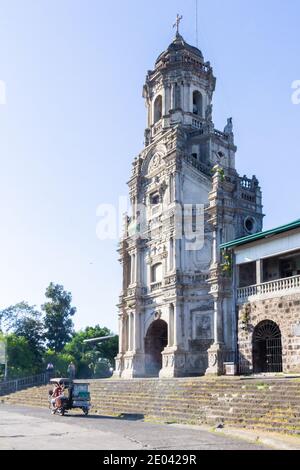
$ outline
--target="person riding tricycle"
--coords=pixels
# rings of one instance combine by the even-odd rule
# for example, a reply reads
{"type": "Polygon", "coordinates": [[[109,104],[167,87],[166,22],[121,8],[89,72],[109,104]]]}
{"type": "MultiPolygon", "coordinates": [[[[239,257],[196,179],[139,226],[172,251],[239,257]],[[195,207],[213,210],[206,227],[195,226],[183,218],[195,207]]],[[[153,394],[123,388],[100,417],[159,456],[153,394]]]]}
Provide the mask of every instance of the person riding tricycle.
{"type": "Polygon", "coordinates": [[[53,390],[49,391],[49,405],[52,415],[57,413],[63,416],[67,411],[73,409],[78,408],[82,410],[86,416],[88,415],[90,407],[91,406],[90,401],[89,384],[82,382],[73,382],[72,380],[64,378],[55,378],[51,379],[50,383],[54,384],[53,390]]]}

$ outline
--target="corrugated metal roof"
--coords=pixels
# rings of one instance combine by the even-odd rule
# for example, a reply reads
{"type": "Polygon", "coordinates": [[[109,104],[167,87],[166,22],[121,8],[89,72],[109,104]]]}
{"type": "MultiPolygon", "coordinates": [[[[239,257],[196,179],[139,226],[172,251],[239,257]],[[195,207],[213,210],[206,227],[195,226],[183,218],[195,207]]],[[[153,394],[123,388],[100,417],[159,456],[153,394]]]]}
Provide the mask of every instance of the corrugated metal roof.
{"type": "Polygon", "coordinates": [[[288,224],[281,226],[265,231],[254,234],[222,244],[220,245],[220,249],[227,249],[243,245],[259,240],[273,236],[277,234],[283,233],[300,227],[300,219],[292,222],[288,224]]]}

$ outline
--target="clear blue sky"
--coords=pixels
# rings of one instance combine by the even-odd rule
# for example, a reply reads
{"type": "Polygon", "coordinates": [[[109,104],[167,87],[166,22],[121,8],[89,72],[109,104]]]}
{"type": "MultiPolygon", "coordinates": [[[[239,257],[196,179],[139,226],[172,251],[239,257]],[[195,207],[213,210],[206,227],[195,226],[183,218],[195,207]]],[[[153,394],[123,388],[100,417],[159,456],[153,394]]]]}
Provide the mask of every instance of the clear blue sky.
{"type": "MultiPolygon", "coordinates": [[[[132,160],[142,147],[146,116],[141,94],[146,72],[152,68],[158,54],[168,46],[174,35],[172,28],[177,12],[183,14],[182,33],[188,42],[195,44],[195,0],[118,0],[105,2],[98,0],[0,0],[0,79],[7,84],[7,104],[0,106],[0,206],[1,220],[0,243],[0,308],[23,300],[39,305],[43,302],[44,291],[50,281],[61,283],[71,292],[78,311],[75,319],[76,327],[99,323],[117,330],[117,304],[121,283],[121,271],[117,261],[116,242],[98,240],[96,236],[96,207],[102,203],[117,203],[119,195],[126,195],[132,160]]],[[[291,103],[291,83],[300,78],[299,0],[199,0],[199,45],[206,59],[211,61],[218,82],[214,102],[214,120],[217,127],[223,129],[227,117],[233,116],[238,149],[237,168],[241,174],[257,174],[264,193],[265,228],[300,218],[299,199],[300,152],[299,147],[300,107],[291,103]]]]}

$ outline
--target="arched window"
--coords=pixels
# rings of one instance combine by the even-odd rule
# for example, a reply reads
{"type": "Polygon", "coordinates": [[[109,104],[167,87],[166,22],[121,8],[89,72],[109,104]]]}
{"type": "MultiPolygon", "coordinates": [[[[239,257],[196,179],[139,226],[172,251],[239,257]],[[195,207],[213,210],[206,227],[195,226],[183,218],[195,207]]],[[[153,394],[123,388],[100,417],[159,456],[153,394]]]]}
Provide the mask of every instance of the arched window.
{"type": "Polygon", "coordinates": [[[162,117],[162,96],[160,95],[155,99],[154,106],[154,124],[159,121],[162,117]]]}
{"type": "Polygon", "coordinates": [[[203,101],[202,94],[198,91],[194,91],[193,94],[193,114],[197,115],[201,117],[203,116],[203,101]]]}
{"type": "Polygon", "coordinates": [[[156,263],[158,264],[153,265],[151,269],[151,282],[153,283],[157,283],[162,281],[162,264],[160,263],[156,263]]]}

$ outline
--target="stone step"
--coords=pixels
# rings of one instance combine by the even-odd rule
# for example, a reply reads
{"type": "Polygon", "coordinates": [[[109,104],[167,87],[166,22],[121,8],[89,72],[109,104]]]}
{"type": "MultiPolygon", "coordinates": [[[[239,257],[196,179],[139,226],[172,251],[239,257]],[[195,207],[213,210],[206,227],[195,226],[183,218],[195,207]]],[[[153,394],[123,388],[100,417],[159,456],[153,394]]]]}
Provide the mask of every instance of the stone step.
{"type": "MultiPolygon", "coordinates": [[[[202,424],[214,424],[222,422],[227,426],[232,426],[255,429],[274,430],[298,435],[300,431],[300,382],[288,380],[266,381],[260,380],[246,381],[235,379],[198,379],[189,379],[157,380],[158,379],[125,381],[107,380],[91,381],[90,388],[93,413],[105,416],[118,416],[122,414],[139,414],[145,416],[146,420],[153,419],[157,421],[202,424]]],[[[44,408],[48,408],[48,392],[50,385],[20,391],[5,397],[0,397],[0,401],[16,405],[40,406],[44,408]]]]}

